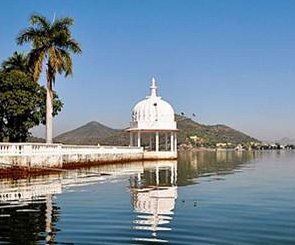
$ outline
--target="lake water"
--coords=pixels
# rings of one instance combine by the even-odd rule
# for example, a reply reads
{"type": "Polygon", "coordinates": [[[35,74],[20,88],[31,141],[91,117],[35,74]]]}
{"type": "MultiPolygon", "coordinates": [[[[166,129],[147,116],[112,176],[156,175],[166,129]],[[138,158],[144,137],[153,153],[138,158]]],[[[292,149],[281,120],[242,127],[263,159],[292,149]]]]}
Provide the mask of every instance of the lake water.
{"type": "Polygon", "coordinates": [[[269,245],[295,244],[295,151],[271,151],[269,152],[190,152],[180,153],[178,161],[143,162],[109,165],[84,169],[65,171],[62,174],[14,180],[0,180],[0,244],[168,244],[264,244],[269,245]]]}

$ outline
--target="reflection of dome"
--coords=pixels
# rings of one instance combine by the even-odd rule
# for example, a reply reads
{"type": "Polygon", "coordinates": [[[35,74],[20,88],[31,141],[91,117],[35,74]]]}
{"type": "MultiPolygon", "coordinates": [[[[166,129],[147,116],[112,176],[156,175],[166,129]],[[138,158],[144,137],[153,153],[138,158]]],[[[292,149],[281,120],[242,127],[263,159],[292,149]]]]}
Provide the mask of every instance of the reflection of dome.
{"type": "Polygon", "coordinates": [[[173,217],[176,200],[178,195],[177,192],[177,186],[174,185],[177,179],[177,161],[174,162],[159,162],[147,165],[144,169],[144,172],[148,173],[146,176],[143,172],[142,177],[145,177],[143,182],[142,182],[140,174],[135,178],[131,186],[134,211],[137,215],[135,220],[133,222],[134,224],[133,229],[143,231],[152,232],[150,235],[141,233],[140,237],[132,239],[136,241],[156,243],[157,242],[169,242],[158,238],[157,231],[167,231],[171,230],[170,223],[173,217]],[[142,183],[155,183],[157,184],[143,186],[142,183]]]}
{"type": "Polygon", "coordinates": [[[173,210],[175,206],[175,200],[177,197],[177,187],[159,187],[154,189],[150,188],[139,190],[138,191],[135,203],[134,204],[134,211],[140,213],[152,214],[165,215],[171,215],[173,214],[173,210]]]}
{"type": "Polygon", "coordinates": [[[167,102],[161,99],[161,97],[157,96],[157,88],[155,78],[152,79],[152,84],[150,88],[150,96],[147,96],[147,98],[137,103],[134,108],[132,114],[132,120],[130,130],[134,129],[145,130],[176,130],[176,124],[174,116],[174,111],[171,105],[167,102]]]}
{"type": "Polygon", "coordinates": [[[132,228],[139,230],[157,231],[164,230],[171,230],[171,228],[164,226],[169,224],[172,219],[173,211],[175,207],[175,201],[177,197],[177,187],[175,186],[169,187],[149,187],[135,190],[133,198],[134,211],[139,214],[133,223],[137,224],[132,228]]]}

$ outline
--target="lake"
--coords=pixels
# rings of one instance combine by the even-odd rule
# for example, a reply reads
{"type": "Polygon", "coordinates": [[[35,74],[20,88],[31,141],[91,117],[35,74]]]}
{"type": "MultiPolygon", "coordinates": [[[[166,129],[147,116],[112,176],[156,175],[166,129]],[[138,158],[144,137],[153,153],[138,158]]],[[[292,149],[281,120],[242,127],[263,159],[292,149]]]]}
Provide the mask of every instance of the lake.
{"type": "Polygon", "coordinates": [[[220,151],[216,152],[190,152],[180,152],[178,161],[140,162],[104,165],[85,169],[68,170],[58,174],[43,176],[37,176],[25,179],[0,179],[0,244],[219,244],[265,244],[270,245],[295,244],[295,151],[235,152],[220,151]]]}

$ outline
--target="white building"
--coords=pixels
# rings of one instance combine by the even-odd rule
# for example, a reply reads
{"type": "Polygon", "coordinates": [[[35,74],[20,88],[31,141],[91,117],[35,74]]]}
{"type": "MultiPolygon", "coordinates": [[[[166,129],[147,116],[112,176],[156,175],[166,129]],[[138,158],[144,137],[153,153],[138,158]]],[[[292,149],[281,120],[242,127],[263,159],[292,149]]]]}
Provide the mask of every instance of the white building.
{"type": "Polygon", "coordinates": [[[157,89],[156,80],[152,77],[152,83],[150,87],[150,95],[143,100],[137,103],[133,109],[132,116],[132,120],[130,124],[130,128],[128,130],[130,133],[130,146],[144,147],[147,152],[145,158],[149,158],[149,156],[153,156],[156,158],[162,158],[162,156],[173,158],[177,157],[177,136],[176,132],[178,131],[175,119],[174,110],[170,104],[157,95],[157,89]],[[142,139],[148,140],[148,144],[144,143],[142,139]]]}

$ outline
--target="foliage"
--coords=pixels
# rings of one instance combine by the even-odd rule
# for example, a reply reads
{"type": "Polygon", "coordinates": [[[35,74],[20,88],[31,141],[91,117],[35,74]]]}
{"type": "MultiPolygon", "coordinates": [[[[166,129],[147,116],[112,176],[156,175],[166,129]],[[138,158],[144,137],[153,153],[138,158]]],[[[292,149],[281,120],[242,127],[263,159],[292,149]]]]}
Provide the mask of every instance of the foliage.
{"type": "Polygon", "coordinates": [[[72,59],[69,53],[81,54],[82,50],[78,42],[72,38],[70,28],[74,23],[74,19],[67,17],[54,19],[53,23],[41,15],[36,15],[32,14],[30,18],[30,26],[21,32],[17,38],[17,43],[20,45],[26,43],[32,43],[33,48],[28,55],[28,64],[31,68],[33,72],[33,79],[36,83],[38,81],[43,68],[43,64],[46,63],[47,69],[46,68],[47,88],[49,96],[46,97],[47,101],[46,112],[46,143],[52,143],[52,107],[54,94],[53,91],[53,85],[55,82],[55,78],[57,73],[66,75],[65,77],[72,74],[72,59]]]}
{"type": "MultiPolygon", "coordinates": [[[[10,72],[0,72],[0,142],[6,137],[12,142],[20,142],[25,141],[30,134],[29,129],[40,124],[45,122],[45,113],[46,89],[43,87],[35,83],[30,76],[20,71],[14,70],[10,72]]],[[[58,99],[57,95],[54,95],[54,105],[53,116],[58,114],[62,107],[62,102],[58,99]]]]}
{"type": "Polygon", "coordinates": [[[28,58],[23,51],[19,53],[17,51],[13,53],[13,55],[6,60],[2,62],[1,67],[2,72],[9,72],[15,70],[21,71],[29,75],[30,76],[32,76],[32,74],[31,70],[28,65],[28,58]]]}
{"type": "Polygon", "coordinates": [[[40,15],[32,15],[30,18],[30,22],[31,26],[21,32],[17,39],[18,44],[23,44],[29,42],[33,43],[33,48],[28,55],[29,64],[33,69],[34,73],[33,75],[34,81],[38,81],[40,75],[42,71],[42,65],[45,59],[46,60],[47,68],[47,78],[50,83],[54,82],[56,73],[63,73],[67,76],[72,74],[72,60],[70,56],[70,52],[77,54],[81,54],[81,47],[71,36],[70,26],[74,25],[74,19],[67,17],[56,19],[52,22],[45,17],[40,15]]]}

